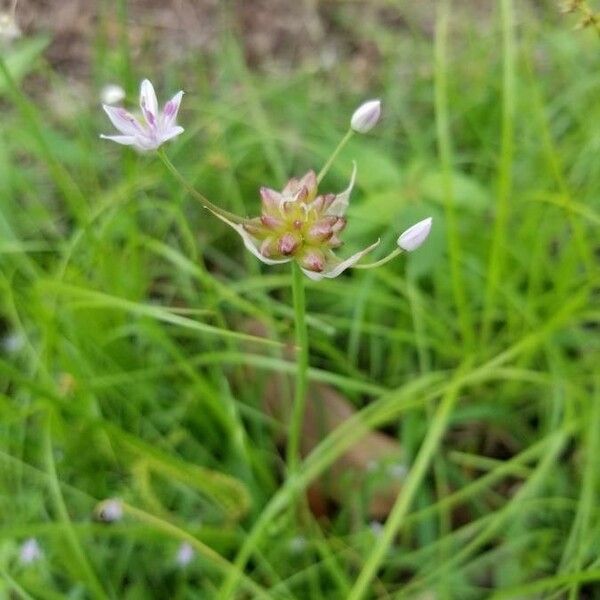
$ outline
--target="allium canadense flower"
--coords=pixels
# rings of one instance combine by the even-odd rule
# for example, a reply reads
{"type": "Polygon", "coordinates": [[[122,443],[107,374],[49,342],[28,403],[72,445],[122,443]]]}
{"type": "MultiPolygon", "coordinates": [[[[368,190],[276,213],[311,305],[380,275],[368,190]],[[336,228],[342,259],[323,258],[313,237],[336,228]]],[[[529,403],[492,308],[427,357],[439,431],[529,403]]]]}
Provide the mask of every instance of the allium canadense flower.
{"type": "Polygon", "coordinates": [[[100,135],[101,138],[111,140],[120,144],[133,146],[143,151],[154,150],[160,147],[164,143],[182,133],[184,129],[175,123],[184,91],[180,91],[164,105],[163,110],[159,112],[157,97],[153,86],[150,80],[146,79],[141,82],[140,97],[141,119],[121,107],[114,107],[103,103],[103,108],[111,121],[121,135],[100,135]]]}
{"type": "Polygon", "coordinates": [[[270,265],[284,263],[295,260],[307,276],[314,280],[336,277],[359,260],[378,245],[378,241],[344,260],[337,257],[333,251],[342,245],[339,235],[346,226],[345,216],[356,173],[354,168],[349,186],[339,194],[318,194],[316,173],[311,170],[299,179],[291,178],[281,193],[263,186],[260,190],[262,205],[262,215],[236,224],[217,212],[213,213],[233,228],[242,238],[247,249],[263,262],[270,265]]]}

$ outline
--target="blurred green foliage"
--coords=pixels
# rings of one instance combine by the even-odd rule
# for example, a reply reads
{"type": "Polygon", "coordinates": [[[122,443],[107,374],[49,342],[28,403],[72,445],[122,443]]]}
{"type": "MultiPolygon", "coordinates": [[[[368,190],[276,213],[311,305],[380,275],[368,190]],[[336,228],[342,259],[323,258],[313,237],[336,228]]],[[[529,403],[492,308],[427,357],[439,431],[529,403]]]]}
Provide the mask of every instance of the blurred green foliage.
{"type": "MultiPolygon", "coordinates": [[[[235,597],[346,598],[363,591],[376,598],[600,598],[600,433],[598,255],[600,179],[600,51],[594,31],[574,31],[552,3],[542,6],[503,0],[492,16],[435,10],[435,33],[399,27],[368,31],[381,51],[369,91],[356,91],[344,56],[333,70],[309,63],[283,73],[249,70],[238,42],[226,27],[214,55],[187,54],[172,64],[147,64],[124,44],[110,45],[103,22],[98,22],[92,90],[120,79],[133,106],[138,79],[149,75],[164,96],[182,87],[186,90],[180,120],[187,132],[166,150],[186,178],[224,209],[256,215],[260,184],[277,188],[290,176],[321,166],[345,130],[350,113],[366,97],[381,96],[386,114],[372,134],[354,137],[321,187],[342,190],[354,158],[359,166],[343,254],[382,236],[381,257],[393,247],[397,233],[421,217],[434,215],[433,235],[422,249],[372,272],[358,272],[308,286],[312,378],[333,384],[360,410],[357,419],[399,438],[408,472],[404,495],[382,538],[366,513],[369,490],[354,492],[323,521],[271,508],[274,495],[284,505],[303,494],[301,487],[281,486],[281,459],[276,446],[279,429],[262,407],[267,377],[294,369],[279,347],[239,338],[251,322],[259,322],[273,342],[286,342],[292,331],[289,270],[259,264],[229,231],[180,188],[153,154],[140,155],[97,138],[111,129],[90,89],[77,87],[43,58],[47,38],[25,38],[3,53],[0,86],[3,116],[0,132],[0,567],[6,598],[213,598],[236,578],[231,562],[249,560],[235,597]],[[120,497],[128,507],[122,523],[94,523],[93,506],[106,497],[120,497]],[[28,536],[38,538],[44,557],[32,565],[20,564],[18,547],[28,536]],[[174,561],[179,543],[192,540],[198,553],[185,569],[174,561]],[[265,515],[274,515],[256,536],[247,536],[265,515]]],[[[307,487],[354,439],[351,427],[323,442],[301,466],[301,486],[307,487]]]]}

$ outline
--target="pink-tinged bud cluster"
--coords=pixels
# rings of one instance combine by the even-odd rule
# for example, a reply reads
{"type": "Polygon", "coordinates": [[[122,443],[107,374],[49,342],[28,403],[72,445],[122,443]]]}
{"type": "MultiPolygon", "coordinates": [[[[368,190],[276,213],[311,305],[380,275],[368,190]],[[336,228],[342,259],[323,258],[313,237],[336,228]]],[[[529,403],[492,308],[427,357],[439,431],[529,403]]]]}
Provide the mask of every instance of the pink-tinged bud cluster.
{"type": "Polygon", "coordinates": [[[262,261],[268,264],[277,264],[295,260],[307,276],[315,280],[325,277],[335,277],[355,263],[376,246],[379,241],[342,262],[332,251],[343,245],[339,235],[347,225],[345,215],[355,177],[354,169],[349,187],[339,194],[317,194],[317,175],[311,170],[300,179],[292,178],[281,192],[263,186],[260,191],[262,206],[261,215],[240,224],[232,223],[221,215],[215,214],[238,232],[243,239],[246,247],[262,261]]]}
{"type": "Polygon", "coordinates": [[[175,123],[184,91],[180,91],[164,105],[163,110],[159,111],[158,103],[154,88],[151,82],[147,79],[142,82],[140,92],[140,107],[143,119],[139,119],[123,108],[103,105],[104,110],[113,124],[122,135],[100,135],[101,138],[108,139],[120,144],[133,146],[143,151],[156,149],[166,142],[182,133],[184,129],[175,123]]]}
{"type": "Polygon", "coordinates": [[[244,227],[256,240],[260,241],[259,251],[265,258],[272,259],[296,258],[304,269],[320,273],[324,270],[327,260],[327,253],[343,244],[337,235],[344,229],[346,222],[345,217],[327,213],[336,198],[334,194],[317,196],[317,180],[314,171],[309,171],[303,178],[290,180],[281,193],[265,187],[261,188],[260,193],[262,201],[262,215],[246,223],[244,227]]]}

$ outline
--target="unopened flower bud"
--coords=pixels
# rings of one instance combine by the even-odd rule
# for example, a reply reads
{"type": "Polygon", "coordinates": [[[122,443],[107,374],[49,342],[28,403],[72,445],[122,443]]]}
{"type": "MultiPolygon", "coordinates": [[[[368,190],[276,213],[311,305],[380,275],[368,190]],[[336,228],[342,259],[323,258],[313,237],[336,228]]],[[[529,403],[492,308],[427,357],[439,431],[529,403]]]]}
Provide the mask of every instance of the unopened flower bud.
{"type": "Polygon", "coordinates": [[[325,219],[314,224],[308,231],[306,235],[306,240],[310,243],[319,243],[327,240],[332,237],[333,233],[332,226],[325,219]]]}
{"type": "Polygon", "coordinates": [[[112,105],[120,103],[125,97],[125,93],[124,89],[120,86],[116,84],[108,84],[103,87],[100,93],[101,101],[103,104],[112,105]]]}
{"type": "Polygon", "coordinates": [[[299,246],[300,240],[298,237],[291,233],[286,233],[280,238],[278,248],[280,253],[285,256],[291,255],[296,249],[299,246]]]}
{"type": "Polygon", "coordinates": [[[123,515],[123,507],[120,499],[112,498],[103,501],[98,504],[94,512],[97,518],[102,521],[110,523],[111,522],[115,522],[121,520],[123,515]]]}
{"type": "Polygon", "coordinates": [[[282,223],[281,219],[268,214],[266,214],[262,216],[261,215],[260,220],[263,226],[267,228],[272,230],[280,227],[282,223]]]}
{"type": "Polygon", "coordinates": [[[276,256],[279,252],[277,239],[273,237],[269,237],[264,240],[260,246],[260,254],[266,258],[271,258],[276,256]]]}
{"type": "Polygon", "coordinates": [[[39,544],[35,538],[29,538],[21,545],[19,553],[19,559],[22,565],[28,565],[34,563],[42,557],[42,551],[39,544]]]}
{"type": "Polygon", "coordinates": [[[21,36],[22,34],[21,30],[16,22],[14,14],[4,13],[0,13],[0,43],[3,44],[8,45],[21,36]]]}
{"type": "Polygon", "coordinates": [[[260,187],[260,194],[262,202],[262,207],[263,211],[270,212],[277,210],[281,201],[281,194],[269,188],[265,187],[260,187]]]}
{"type": "Polygon", "coordinates": [[[300,263],[302,267],[310,271],[319,273],[323,271],[325,264],[325,258],[322,252],[316,249],[311,249],[306,252],[300,259],[300,263]]]}
{"type": "Polygon", "coordinates": [[[366,133],[372,129],[376,125],[380,118],[381,112],[381,101],[377,99],[365,102],[353,113],[351,120],[351,128],[358,133],[366,133]]]}
{"type": "Polygon", "coordinates": [[[259,237],[262,239],[265,237],[265,227],[263,222],[261,218],[255,218],[247,221],[243,224],[244,229],[250,234],[254,236],[259,237]]]}
{"type": "Polygon", "coordinates": [[[397,241],[397,245],[402,249],[410,252],[421,246],[428,236],[430,232],[432,223],[432,218],[430,217],[417,223],[409,228],[400,235],[397,241]]]}
{"type": "Polygon", "coordinates": [[[175,559],[178,566],[182,568],[190,564],[193,559],[195,555],[195,551],[189,542],[183,542],[179,547],[175,559]]]}

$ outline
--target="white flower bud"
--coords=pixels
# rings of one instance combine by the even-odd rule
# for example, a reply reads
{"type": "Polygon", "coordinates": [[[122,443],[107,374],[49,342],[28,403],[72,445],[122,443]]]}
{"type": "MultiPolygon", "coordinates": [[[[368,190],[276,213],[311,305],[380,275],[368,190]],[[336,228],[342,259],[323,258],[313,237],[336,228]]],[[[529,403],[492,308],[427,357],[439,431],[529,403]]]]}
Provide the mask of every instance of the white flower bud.
{"type": "Polygon", "coordinates": [[[15,19],[14,14],[4,13],[0,13],[0,42],[4,45],[8,45],[18,38],[21,37],[22,33],[15,19]]]}
{"type": "Polygon", "coordinates": [[[111,498],[100,502],[96,507],[95,514],[98,519],[105,522],[115,522],[121,520],[123,516],[123,507],[121,501],[115,498],[111,498]]]}
{"type": "Polygon", "coordinates": [[[377,99],[365,102],[358,108],[354,112],[351,119],[351,128],[358,133],[365,133],[371,130],[376,125],[380,118],[381,114],[381,101],[377,99]]]}
{"type": "Polygon", "coordinates": [[[104,104],[113,105],[121,102],[125,97],[125,93],[124,89],[120,86],[116,84],[106,84],[101,90],[100,94],[101,102],[104,104]]]}
{"type": "Polygon", "coordinates": [[[402,249],[409,252],[414,250],[421,246],[428,236],[430,232],[432,223],[432,218],[430,217],[417,223],[409,228],[400,235],[397,241],[397,245],[402,249]]]}

